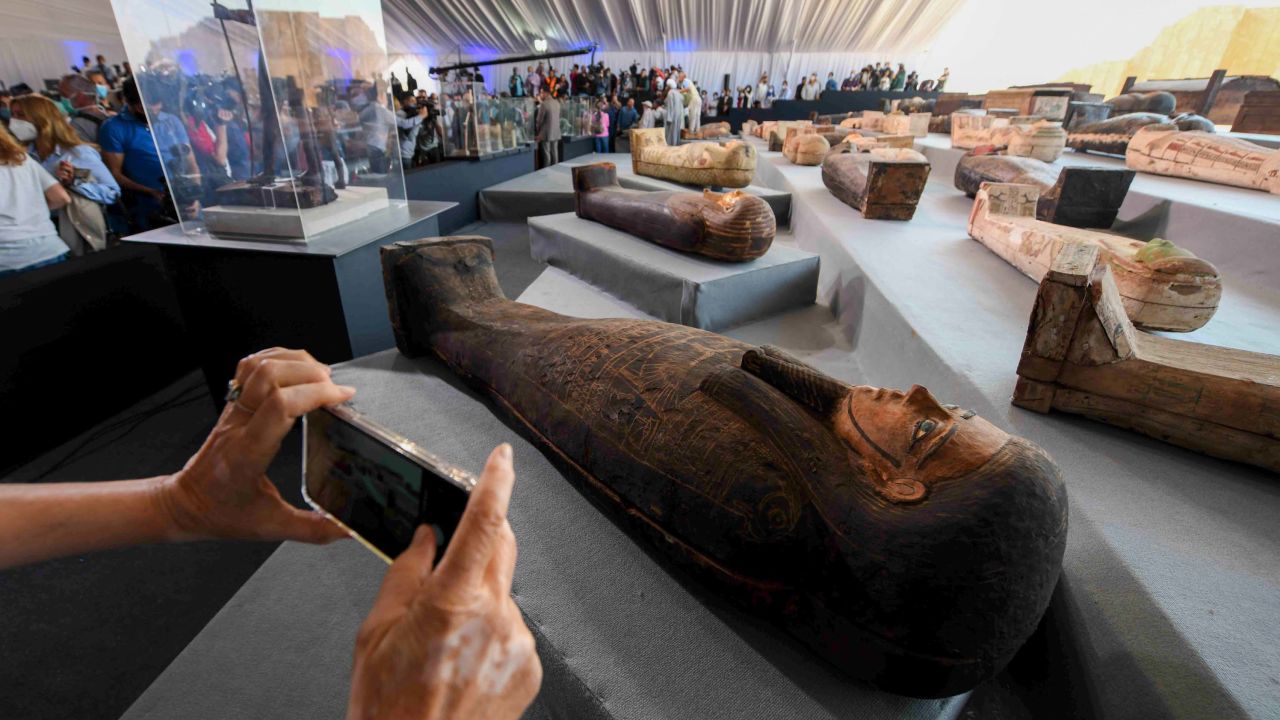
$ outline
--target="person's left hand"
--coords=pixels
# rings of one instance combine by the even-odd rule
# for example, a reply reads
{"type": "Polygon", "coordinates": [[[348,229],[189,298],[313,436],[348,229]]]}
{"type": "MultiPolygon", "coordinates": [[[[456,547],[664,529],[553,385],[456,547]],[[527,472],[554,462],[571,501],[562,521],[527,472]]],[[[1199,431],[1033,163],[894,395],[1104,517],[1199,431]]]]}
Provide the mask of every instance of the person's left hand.
{"type": "Polygon", "coordinates": [[[355,388],[333,384],[329,368],[304,351],[273,348],[244,358],[238,365],[234,381],[243,389],[238,399],[227,403],[216,425],[201,448],[180,471],[159,484],[158,499],[171,521],[171,540],[219,538],[300,541],[323,544],[346,536],[343,530],[319,514],[287,504],[265,473],[297,418],[320,407],[345,402],[355,394],[355,388]]]}
{"type": "Polygon", "coordinates": [[[56,168],[55,174],[55,178],[65,186],[70,186],[74,181],[74,174],[75,168],[71,163],[65,160],[60,160],[56,168]]]}

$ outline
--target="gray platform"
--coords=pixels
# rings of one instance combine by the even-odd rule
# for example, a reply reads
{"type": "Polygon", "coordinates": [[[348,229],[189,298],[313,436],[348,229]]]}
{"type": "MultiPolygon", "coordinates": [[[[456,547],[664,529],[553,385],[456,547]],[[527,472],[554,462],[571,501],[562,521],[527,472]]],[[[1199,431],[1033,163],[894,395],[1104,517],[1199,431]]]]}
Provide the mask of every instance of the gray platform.
{"type": "MultiPolygon", "coordinates": [[[[858,364],[875,384],[904,388],[915,382],[1046,448],[1064,471],[1070,496],[1071,527],[1053,630],[1080,660],[1079,717],[1206,718],[1280,718],[1280,498],[1280,478],[1259,469],[1210,458],[1118,428],[1063,413],[1043,415],[1013,407],[1009,402],[1037,284],[968,236],[965,225],[972,202],[952,186],[952,176],[936,161],[913,221],[868,220],[838,201],[823,186],[818,168],[794,166],[778,154],[764,151],[757,180],[793,191],[793,232],[800,247],[821,254],[820,301],[830,303],[855,345],[858,364]]],[[[1280,355],[1280,233],[1267,218],[1280,199],[1263,193],[1139,174],[1119,218],[1133,222],[1159,194],[1166,197],[1168,237],[1217,264],[1225,279],[1219,312],[1203,329],[1177,338],[1280,355]]]]}
{"type": "Polygon", "coordinates": [[[528,222],[532,258],[564,270],[587,281],[659,319],[705,329],[720,330],[775,313],[813,304],[817,289],[819,261],[815,254],[775,243],[763,257],[744,263],[722,262],[665,248],[571,213],[531,217],[528,222]]]}
{"type": "MultiPolygon", "coordinates": [[[[611,162],[616,165],[619,184],[625,188],[652,191],[701,191],[701,187],[687,186],[636,174],[631,170],[631,155],[622,153],[584,155],[484,189],[479,193],[480,217],[487,221],[503,221],[522,220],[535,216],[574,211],[571,167],[599,162],[611,162]]],[[[756,185],[741,189],[746,193],[760,197],[768,203],[773,211],[779,227],[785,227],[789,224],[791,207],[790,196],[788,192],[756,185]]]]}

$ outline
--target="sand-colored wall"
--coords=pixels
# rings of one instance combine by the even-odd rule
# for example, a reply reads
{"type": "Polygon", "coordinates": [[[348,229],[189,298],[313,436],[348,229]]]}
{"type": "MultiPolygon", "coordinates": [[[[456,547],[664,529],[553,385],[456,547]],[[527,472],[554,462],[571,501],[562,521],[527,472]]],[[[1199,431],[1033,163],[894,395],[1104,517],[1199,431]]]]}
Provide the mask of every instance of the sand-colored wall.
{"type": "Polygon", "coordinates": [[[1128,59],[1102,62],[1075,69],[1063,74],[1057,80],[1091,84],[1094,91],[1110,97],[1120,92],[1126,77],[1135,76],[1140,80],[1208,77],[1216,69],[1225,68],[1229,75],[1280,75],[1280,7],[1250,9],[1239,6],[1215,6],[1200,9],[1164,28],[1154,41],[1128,59]]]}

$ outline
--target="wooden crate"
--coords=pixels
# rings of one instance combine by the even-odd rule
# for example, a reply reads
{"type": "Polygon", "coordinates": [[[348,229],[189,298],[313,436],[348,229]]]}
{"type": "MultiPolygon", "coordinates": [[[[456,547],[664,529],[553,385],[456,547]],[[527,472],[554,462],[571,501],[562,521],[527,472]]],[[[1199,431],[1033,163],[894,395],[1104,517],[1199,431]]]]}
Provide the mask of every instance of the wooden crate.
{"type": "Polygon", "coordinates": [[[1232,132],[1280,134],[1280,90],[1270,91],[1258,91],[1254,90],[1245,94],[1232,126],[1232,132]]]}

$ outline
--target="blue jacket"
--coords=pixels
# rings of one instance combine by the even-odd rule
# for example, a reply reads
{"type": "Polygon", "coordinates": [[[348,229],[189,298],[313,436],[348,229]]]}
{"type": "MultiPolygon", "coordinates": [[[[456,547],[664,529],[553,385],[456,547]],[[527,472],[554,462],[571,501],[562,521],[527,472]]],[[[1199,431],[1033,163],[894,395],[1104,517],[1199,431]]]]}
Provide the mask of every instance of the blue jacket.
{"type": "Polygon", "coordinates": [[[618,131],[621,132],[628,130],[639,121],[639,113],[633,108],[625,106],[618,112],[617,123],[618,131]]]}

